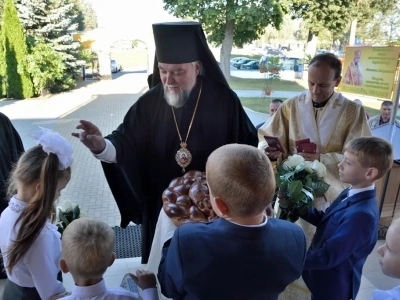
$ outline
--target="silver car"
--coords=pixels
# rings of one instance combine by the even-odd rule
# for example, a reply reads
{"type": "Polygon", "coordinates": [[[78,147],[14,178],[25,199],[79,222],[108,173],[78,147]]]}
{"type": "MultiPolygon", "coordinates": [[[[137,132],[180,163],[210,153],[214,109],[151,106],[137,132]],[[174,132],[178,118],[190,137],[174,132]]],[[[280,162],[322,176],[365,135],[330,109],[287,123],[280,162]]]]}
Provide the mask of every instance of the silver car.
{"type": "Polygon", "coordinates": [[[111,71],[112,73],[116,73],[122,70],[122,66],[119,64],[117,60],[113,59],[111,61],[111,71]]]}

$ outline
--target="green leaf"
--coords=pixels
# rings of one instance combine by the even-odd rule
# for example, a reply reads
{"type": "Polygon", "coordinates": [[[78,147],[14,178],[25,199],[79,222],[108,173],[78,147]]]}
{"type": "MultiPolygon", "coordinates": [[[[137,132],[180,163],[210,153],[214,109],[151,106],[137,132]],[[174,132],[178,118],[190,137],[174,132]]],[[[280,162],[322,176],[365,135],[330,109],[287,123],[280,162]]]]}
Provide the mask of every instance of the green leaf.
{"type": "Polygon", "coordinates": [[[278,174],[285,174],[286,172],[286,171],[283,166],[284,165],[276,165],[277,173],[278,174]]]}
{"type": "Polygon", "coordinates": [[[290,182],[288,186],[289,193],[290,197],[293,197],[301,193],[303,186],[302,182],[300,180],[297,180],[290,182]]]}
{"type": "Polygon", "coordinates": [[[65,214],[65,213],[60,210],[59,211],[59,217],[61,221],[65,223],[65,227],[69,225],[70,223],[67,218],[65,214]]]}
{"type": "Polygon", "coordinates": [[[275,174],[276,186],[279,187],[281,186],[282,182],[281,178],[279,174],[275,174]]]}
{"type": "Polygon", "coordinates": [[[285,198],[284,200],[279,200],[279,207],[283,208],[284,209],[288,208],[290,204],[289,201],[288,202],[285,198]]]}
{"type": "Polygon", "coordinates": [[[330,185],[323,181],[319,180],[314,182],[313,183],[312,187],[313,189],[315,194],[324,194],[328,189],[330,185]]]}
{"type": "Polygon", "coordinates": [[[302,193],[300,193],[297,195],[290,197],[290,199],[292,203],[296,203],[296,204],[300,202],[303,202],[307,198],[305,194],[301,192],[302,193]]]}
{"type": "Polygon", "coordinates": [[[280,186],[279,185],[279,190],[283,191],[286,190],[289,183],[288,181],[283,181],[282,179],[280,186]]]}
{"type": "Polygon", "coordinates": [[[283,180],[288,181],[294,176],[295,172],[293,170],[292,172],[288,172],[280,177],[284,178],[283,179],[283,180]]]}
{"type": "Polygon", "coordinates": [[[79,218],[80,214],[80,210],[79,206],[77,206],[73,209],[72,220],[75,220],[79,218]]]}
{"type": "Polygon", "coordinates": [[[312,186],[313,182],[311,177],[307,175],[304,182],[304,186],[308,188],[312,188],[312,186]]]}

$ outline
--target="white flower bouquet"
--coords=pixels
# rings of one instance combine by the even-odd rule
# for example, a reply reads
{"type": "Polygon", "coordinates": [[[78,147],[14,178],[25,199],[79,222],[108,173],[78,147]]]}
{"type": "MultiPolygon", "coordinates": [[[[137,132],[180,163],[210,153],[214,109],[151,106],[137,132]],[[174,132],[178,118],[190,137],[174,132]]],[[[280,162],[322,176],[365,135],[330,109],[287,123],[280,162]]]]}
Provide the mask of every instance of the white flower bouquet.
{"type": "Polygon", "coordinates": [[[73,203],[69,200],[63,200],[56,208],[56,226],[58,227],[58,231],[62,234],[66,227],[73,221],[82,217],[86,217],[86,214],[82,212],[77,204],[73,203]]]}
{"type": "Polygon", "coordinates": [[[313,206],[314,198],[317,195],[324,194],[330,186],[321,179],[327,175],[325,165],[316,160],[312,162],[310,161],[305,161],[303,157],[297,154],[288,157],[282,164],[276,166],[276,187],[277,195],[279,198],[279,207],[281,211],[279,218],[294,222],[298,220],[298,216],[297,212],[308,206],[313,206]]]}

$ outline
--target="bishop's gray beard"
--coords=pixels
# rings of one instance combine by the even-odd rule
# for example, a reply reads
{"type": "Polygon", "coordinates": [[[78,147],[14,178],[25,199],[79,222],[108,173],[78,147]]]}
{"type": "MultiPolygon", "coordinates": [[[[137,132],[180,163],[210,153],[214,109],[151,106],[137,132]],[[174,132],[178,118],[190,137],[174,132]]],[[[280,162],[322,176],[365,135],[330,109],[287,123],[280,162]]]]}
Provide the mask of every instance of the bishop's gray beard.
{"type": "Polygon", "coordinates": [[[177,108],[184,106],[189,98],[191,91],[194,87],[191,88],[187,91],[182,91],[182,90],[178,93],[171,92],[165,84],[164,86],[164,97],[169,105],[174,107],[177,108]]]}

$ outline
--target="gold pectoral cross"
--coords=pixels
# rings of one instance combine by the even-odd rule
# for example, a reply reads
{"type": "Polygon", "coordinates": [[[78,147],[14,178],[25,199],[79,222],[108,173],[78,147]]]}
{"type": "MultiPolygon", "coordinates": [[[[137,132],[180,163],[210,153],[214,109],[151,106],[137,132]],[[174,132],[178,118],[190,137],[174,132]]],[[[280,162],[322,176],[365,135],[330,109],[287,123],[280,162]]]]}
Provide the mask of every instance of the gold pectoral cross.
{"type": "Polygon", "coordinates": [[[342,104],[339,104],[339,100],[337,98],[333,104],[333,107],[332,108],[334,109],[338,106],[342,106],[342,104]]]}

